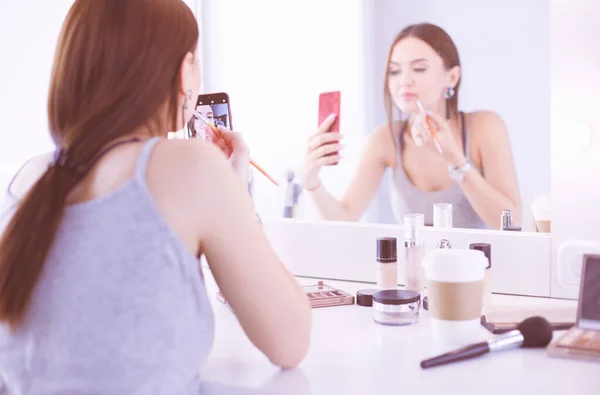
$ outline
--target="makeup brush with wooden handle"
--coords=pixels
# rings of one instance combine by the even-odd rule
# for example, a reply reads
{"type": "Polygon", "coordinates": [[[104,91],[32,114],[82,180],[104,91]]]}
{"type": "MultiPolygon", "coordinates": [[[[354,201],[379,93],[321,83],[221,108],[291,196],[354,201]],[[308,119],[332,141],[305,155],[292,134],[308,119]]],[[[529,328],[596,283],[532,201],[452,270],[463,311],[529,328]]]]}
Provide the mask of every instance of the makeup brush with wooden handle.
{"type": "MultiPolygon", "coordinates": [[[[194,116],[202,121],[222,140],[230,151],[232,152],[233,150],[229,143],[224,138],[219,129],[207,120],[200,112],[194,111],[194,116]]],[[[252,160],[250,160],[250,164],[252,165],[273,183],[277,186],[279,186],[278,182],[263,169],[257,164],[252,160]]]]}
{"type": "MultiPolygon", "coordinates": [[[[427,116],[426,117],[426,121],[433,140],[439,153],[442,155],[443,151],[438,141],[436,136],[435,127],[432,123],[431,119],[427,116]]],[[[419,100],[417,99],[416,101],[417,105],[421,111],[425,111],[424,108],[419,100]]]]}

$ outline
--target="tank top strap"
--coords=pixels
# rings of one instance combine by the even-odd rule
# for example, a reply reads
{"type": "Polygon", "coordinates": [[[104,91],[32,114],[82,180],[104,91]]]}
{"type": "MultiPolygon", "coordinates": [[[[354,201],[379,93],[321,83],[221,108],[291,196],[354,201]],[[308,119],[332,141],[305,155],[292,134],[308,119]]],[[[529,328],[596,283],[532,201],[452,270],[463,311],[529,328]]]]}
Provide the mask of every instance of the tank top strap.
{"type": "Polygon", "coordinates": [[[469,130],[468,125],[467,125],[465,120],[466,118],[464,112],[460,111],[461,128],[461,132],[463,148],[464,153],[467,158],[469,155],[469,135],[468,137],[469,130]]]}
{"type": "Polygon", "coordinates": [[[156,136],[151,138],[147,141],[144,144],[137,160],[135,173],[135,177],[139,180],[144,180],[149,161],[154,148],[160,140],[160,136],[156,136]]]}

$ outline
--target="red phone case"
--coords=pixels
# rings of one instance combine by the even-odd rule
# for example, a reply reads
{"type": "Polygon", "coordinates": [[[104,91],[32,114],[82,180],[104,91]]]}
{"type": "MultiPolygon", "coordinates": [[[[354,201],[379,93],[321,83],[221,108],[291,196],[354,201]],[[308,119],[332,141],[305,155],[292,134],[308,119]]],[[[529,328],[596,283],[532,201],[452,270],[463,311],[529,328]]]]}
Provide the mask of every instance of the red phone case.
{"type": "Polygon", "coordinates": [[[341,99],[341,95],[340,91],[335,91],[333,92],[329,92],[321,93],[319,97],[319,111],[318,124],[320,125],[330,114],[334,113],[338,116],[335,121],[331,127],[329,131],[332,132],[340,132],[340,121],[341,99]]]}
{"type": "MultiPolygon", "coordinates": [[[[335,113],[336,115],[336,119],[328,131],[329,132],[333,132],[340,133],[341,97],[341,91],[334,91],[332,92],[324,92],[319,95],[319,104],[318,125],[325,121],[325,120],[330,114],[335,113]]],[[[326,156],[334,155],[338,153],[331,153],[326,156]]],[[[337,162],[333,164],[334,166],[337,162]]]]}

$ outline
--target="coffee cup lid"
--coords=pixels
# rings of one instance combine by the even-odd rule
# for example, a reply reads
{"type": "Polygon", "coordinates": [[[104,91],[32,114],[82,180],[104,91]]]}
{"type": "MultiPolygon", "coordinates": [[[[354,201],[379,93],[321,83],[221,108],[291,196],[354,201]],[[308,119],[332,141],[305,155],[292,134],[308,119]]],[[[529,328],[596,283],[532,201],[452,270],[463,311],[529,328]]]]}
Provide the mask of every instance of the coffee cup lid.
{"type": "Polygon", "coordinates": [[[552,216],[551,196],[547,195],[537,197],[532,201],[531,208],[534,220],[537,221],[550,221],[552,216]]]}
{"type": "Polygon", "coordinates": [[[425,277],[433,281],[452,282],[466,282],[477,281],[483,279],[485,270],[489,262],[483,252],[479,250],[454,248],[452,249],[437,249],[429,251],[425,256],[422,263],[425,269],[425,277]]]}

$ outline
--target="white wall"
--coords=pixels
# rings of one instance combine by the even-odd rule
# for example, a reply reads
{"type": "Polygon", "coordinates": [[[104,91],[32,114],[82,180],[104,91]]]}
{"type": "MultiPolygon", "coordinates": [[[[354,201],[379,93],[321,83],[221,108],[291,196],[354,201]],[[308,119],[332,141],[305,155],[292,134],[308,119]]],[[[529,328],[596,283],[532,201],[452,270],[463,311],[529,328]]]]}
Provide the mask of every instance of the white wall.
{"type": "MultiPolygon", "coordinates": [[[[230,96],[234,129],[243,134],[250,148],[252,158],[281,182],[279,190],[259,173],[255,173],[255,201],[257,209],[263,217],[282,217],[283,211],[281,196],[285,188],[285,172],[288,167],[298,166],[305,151],[308,136],[317,130],[318,94],[323,91],[342,90],[341,125],[347,147],[340,165],[323,171],[323,179],[330,191],[338,196],[344,190],[354,169],[364,136],[364,38],[362,34],[365,17],[363,6],[366,2],[359,0],[263,0],[259,1],[231,0],[205,0],[202,13],[204,60],[203,92],[226,91],[230,96]]],[[[308,204],[305,208],[306,218],[317,218],[308,204]]]]}
{"type": "MultiPolygon", "coordinates": [[[[551,0],[551,28],[552,56],[551,60],[552,86],[552,170],[553,227],[552,238],[553,248],[556,252],[561,242],[570,239],[600,241],[600,194],[598,186],[600,182],[600,91],[600,49],[596,40],[600,35],[600,3],[596,0],[579,0],[575,2],[560,0],[551,0]]],[[[557,281],[557,272],[564,269],[556,267],[557,261],[555,255],[553,263],[553,274],[552,295],[558,297],[578,297],[578,286],[564,286],[557,281]]]]}
{"type": "Polygon", "coordinates": [[[47,126],[47,94],[56,41],[64,18],[73,0],[48,0],[7,1],[1,0],[0,5],[0,69],[2,73],[2,89],[0,89],[0,151],[0,187],[4,188],[18,167],[29,157],[53,149],[47,126]]]}
{"type": "MultiPolygon", "coordinates": [[[[383,86],[386,57],[393,38],[407,25],[423,22],[433,23],[443,28],[454,40],[460,55],[463,73],[459,95],[459,110],[470,111],[485,109],[498,112],[506,123],[512,144],[524,208],[523,230],[533,230],[532,216],[529,207],[533,198],[539,195],[550,193],[550,99],[549,6],[548,0],[506,0],[499,3],[474,0],[449,1],[435,0],[417,2],[408,0],[378,0],[373,3],[374,30],[367,54],[376,61],[368,79],[372,88],[369,92],[370,101],[378,104],[367,122],[370,130],[387,120],[383,104],[383,86]]],[[[388,186],[384,183],[381,187],[377,197],[369,212],[369,220],[375,222],[389,222],[394,220],[389,203],[388,186]]]]}
{"type": "MultiPolygon", "coordinates": [[[[47,123],[47,97],[56,42],[64,20],[74,0],[0,0],[0,66],[2,85],[0,92],[0,174],[0,190],[4,190],[14,173],[28,158],[53,149],[53,145],[49,135],[47,123]]],[[[191,9],[195,10],[195,0],[185,0],[191,9]]]]}

